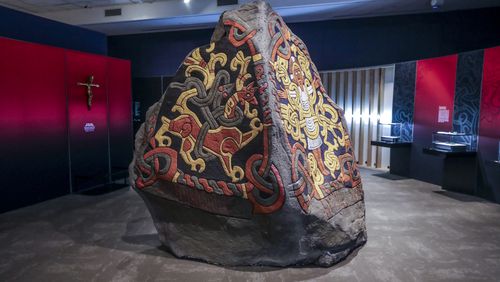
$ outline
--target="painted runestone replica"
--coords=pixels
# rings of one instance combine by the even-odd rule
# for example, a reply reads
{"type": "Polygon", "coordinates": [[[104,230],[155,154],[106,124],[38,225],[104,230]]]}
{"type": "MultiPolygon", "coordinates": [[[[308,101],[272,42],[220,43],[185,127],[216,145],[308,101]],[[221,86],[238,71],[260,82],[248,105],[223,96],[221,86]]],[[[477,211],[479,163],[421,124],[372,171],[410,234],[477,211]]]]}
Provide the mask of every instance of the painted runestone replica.
{"type": "Polygon", "coordinates": [[[366,241],[365,212],[360,175],[356,165],[350,140],[341,109],[326,95],[317,71],[303,42],[288,29],[281,17],[274,12],[267,3],[257,1],[223,14],[209,44],[193,50],[185,59],[160,101],[148,110],[146,121],[137,134],[134,160],[130,167],[131,183],[146,203],[152,215],[162,243],[177,257],[192,258],[223,265],[267,265],[282,266],[314,263],[323,266],[329,266],[341,260],[366,241]]]}

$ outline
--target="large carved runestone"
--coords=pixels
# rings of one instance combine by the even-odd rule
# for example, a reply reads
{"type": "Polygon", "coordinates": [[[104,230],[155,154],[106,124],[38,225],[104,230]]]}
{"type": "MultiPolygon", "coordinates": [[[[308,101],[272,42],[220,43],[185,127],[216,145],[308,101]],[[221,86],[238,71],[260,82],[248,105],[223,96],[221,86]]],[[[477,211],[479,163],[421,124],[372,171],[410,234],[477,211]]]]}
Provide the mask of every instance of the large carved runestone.
{"type": "Polygon", "coordinates": [[[160,101],[149,109],[145,122],[137,133],[135,156],[130,168],[131,183],[147,204],[162,242],[174,255],[225,265],[271,265],[276,266],[299,265],[314,263],[323,266],[329,266],[341,260],[366,241],[364,197],[360,178],[342,111],[326,94],[317,71],[303,42],[291,32],[282,19],[267,3],[258,1],[223,14],[208,45],[197,48],[188,54],[160,101]]]}

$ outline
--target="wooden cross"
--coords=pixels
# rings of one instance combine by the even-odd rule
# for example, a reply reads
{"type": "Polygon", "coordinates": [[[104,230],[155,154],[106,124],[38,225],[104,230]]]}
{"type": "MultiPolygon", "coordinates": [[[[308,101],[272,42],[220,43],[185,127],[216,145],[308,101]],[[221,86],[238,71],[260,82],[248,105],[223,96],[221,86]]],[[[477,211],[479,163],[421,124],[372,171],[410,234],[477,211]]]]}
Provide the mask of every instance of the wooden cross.
{"type": "Polygon", "coordinates": [[[99,85],[98,84],[94,84],[93,82],[94,80],[94,76],[92,75],[91,74],[88,78],[86,83],[84,83],[78,82],[77,85],[79,86],[83,86],[87,87],[87,104],[88,110],[90,110],[92,105],[92,99],[93,95],[92,91],[92,87],[97,87],[98,89],[99,85]]]}

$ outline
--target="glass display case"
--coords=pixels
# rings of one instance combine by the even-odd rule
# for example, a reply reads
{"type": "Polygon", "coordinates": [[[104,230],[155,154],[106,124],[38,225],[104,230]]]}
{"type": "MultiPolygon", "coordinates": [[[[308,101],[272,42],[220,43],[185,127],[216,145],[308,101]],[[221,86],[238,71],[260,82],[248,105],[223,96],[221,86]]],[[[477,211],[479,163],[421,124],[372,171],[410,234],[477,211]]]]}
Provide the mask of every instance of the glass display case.
{"type": "Polygon", "coordinates": [[[379,139],[378,141],[390,143],[397,143],[401,141],[401,123],[378,123],[378,133],[379,139]]]}
{"type": "Polygon", "coordinates": [[[447,132],[439,131],[432,134],[432,148],[436,150],[447,152],[461,152],[472,151],[471,139],[472,140],[474,135],[469,134],[454,132],[447,132]]]}

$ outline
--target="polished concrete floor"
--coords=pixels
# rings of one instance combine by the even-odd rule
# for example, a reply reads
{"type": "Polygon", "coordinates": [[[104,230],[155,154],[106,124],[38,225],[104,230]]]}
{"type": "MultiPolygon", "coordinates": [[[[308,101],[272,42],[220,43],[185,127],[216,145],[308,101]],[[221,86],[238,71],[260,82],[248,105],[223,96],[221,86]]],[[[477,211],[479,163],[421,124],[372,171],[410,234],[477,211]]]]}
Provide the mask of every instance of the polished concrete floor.
{"type": "Polygon", "coordinates": [[[71,195],[0,215],[0,281],[300,281],[304,280],[317,281],[500,281],[500,205],[483,201],[477,198],[442,191],[439,187],[411,179],[393,180],[375,176],[379,171],[362,169],[362,175],[365,186],[367,213],[368,243],[346,261],[332,268],[303,267],[299,268],[235,267],[220,267],[199,262],[179,259],[162,250],[152,222],[144,204],[137,194],[127,188],[99,196],[71,195]]]}

